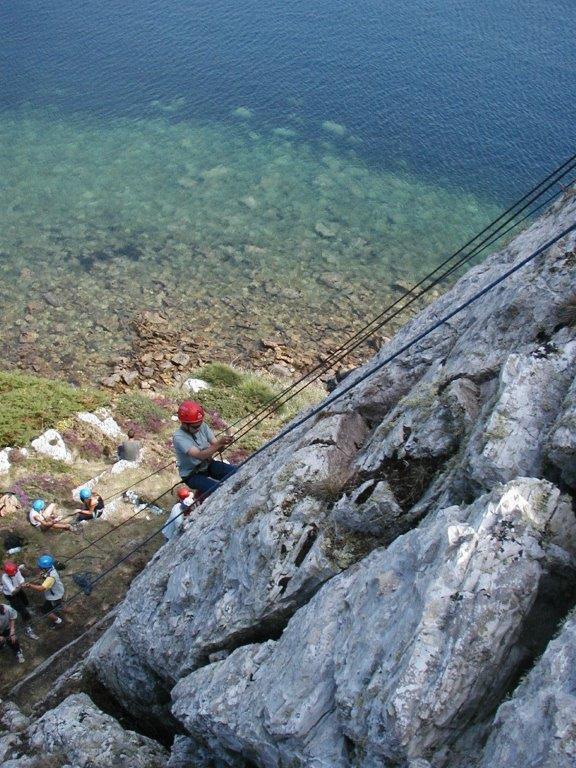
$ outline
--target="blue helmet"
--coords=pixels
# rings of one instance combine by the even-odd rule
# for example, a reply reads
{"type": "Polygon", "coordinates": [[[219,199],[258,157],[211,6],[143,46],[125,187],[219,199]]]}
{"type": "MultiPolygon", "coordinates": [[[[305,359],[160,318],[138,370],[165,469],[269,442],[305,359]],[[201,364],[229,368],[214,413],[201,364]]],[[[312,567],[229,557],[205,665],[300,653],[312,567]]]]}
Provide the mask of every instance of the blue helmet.
{"type": "Polygon", "coordinates": [[[54,566],[55,560],[52,556],[48,554],[43,554],[45,555],[40,556],[37,561],[37,565],[40,569],[45,570],[51,569],[54,566]]]}
{"type": "Polygon", "coordinates": [[[81,501],[85,501],[91,498],[92,494],[91,490],[88,488],[82,488],[79,493],[79,497],[81,501]]]}
{"type": "Polygon", "coordinates": [[[38,499],[33,502],[32,507],[36,512],[40,512],[44,510],[46,506],[45,501],[41,499],[38,499]]]}

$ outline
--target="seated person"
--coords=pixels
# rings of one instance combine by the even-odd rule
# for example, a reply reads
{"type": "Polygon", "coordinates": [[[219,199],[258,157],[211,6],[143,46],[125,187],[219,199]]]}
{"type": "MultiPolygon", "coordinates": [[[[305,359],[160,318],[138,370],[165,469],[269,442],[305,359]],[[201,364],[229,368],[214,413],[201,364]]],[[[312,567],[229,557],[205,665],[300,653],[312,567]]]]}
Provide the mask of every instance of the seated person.
{"type": "Polygon", "coordinates": [[[71,530],[71,525],[61,521],[61,517],[55,514],[55,503],[50,503],[47,507],[44,500],[40,499],[36,499],[33,503],[29,515],[29,521],[31,525],[44,531],[52,529],[59,530],[71,530]]]}
{"type": "Polygon", "coordinates": [[[104,501],[102,497],[88,488],[82,488],[79,493],[80,499],[84,506],[80,509],[75,510],[78,515],[78,521],[84,521],[96,519],[100,517],[104,510],[104,501]]]}
{"type": "Polygon", "coordinates": [[[127,433],[128,439],[123,442],[118,448],[118,453],[119,459],[133,462],[138,461],[140,453],[141,447],[140,441],[134,439],[135,435],[135,431],[131,428],[127,433]]]}

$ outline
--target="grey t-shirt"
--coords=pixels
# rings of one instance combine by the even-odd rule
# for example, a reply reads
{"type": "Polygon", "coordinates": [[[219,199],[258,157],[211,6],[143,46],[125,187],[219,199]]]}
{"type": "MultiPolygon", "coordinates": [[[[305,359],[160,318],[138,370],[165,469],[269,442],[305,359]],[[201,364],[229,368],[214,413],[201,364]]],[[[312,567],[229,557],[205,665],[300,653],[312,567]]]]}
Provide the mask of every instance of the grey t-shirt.
{"type": "Polygon", "coordinates": [[[208,447],[215,439],[214,434],[208,425],[204,422],[196,433],[192,434],[187,432],[181,428],[177,430],[173,437],[173,444],[176,452],[178,469],[181,477],[185,477],[193,472],[206,467],[208,462],[197,459],[187,454],[188,449],[193,447],[202,450],[208,447]]]}
{"type": "Polygon", "coordinates": [[[0,614],[0,634],[4,633],[9,629],[11,620],[15,620],[17,617],[17,612],[11,607],[3,603],[4,612],[0,614]]]}
{"type": "Polygon", "coordinates": [[[141,448],[141,445],[139,441],[132,439],[128,439],[123,442],[119,448],[119,457],[124,460],[133,462],[138,460],[141,448]]]}

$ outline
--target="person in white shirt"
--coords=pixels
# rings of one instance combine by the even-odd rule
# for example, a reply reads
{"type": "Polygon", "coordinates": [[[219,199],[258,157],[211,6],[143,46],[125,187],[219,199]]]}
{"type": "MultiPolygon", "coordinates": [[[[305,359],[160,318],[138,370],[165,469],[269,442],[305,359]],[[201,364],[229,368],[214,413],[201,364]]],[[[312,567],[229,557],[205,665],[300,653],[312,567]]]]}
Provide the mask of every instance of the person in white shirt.
{"type": "Polygon", "coordinates": [[[170,540],[180,533],[183,529],[185,521],[188,517],[195,500],[193,494],[186,488],[179,488],[177,495],[179,501],[173,506],[167,521],[163,527],[162,532],[166,540],[170,540]]]}
{"type": "Polygon", "coordinates": [[[18,614],[13,608],[5,604],[0,604],[0,646],[6,644],[8,645],[16,657],[19,663],[23,663],[25,659],[23,655],[16,635],[15,622],[18,614]]]}
{"type": "Polygon", "coordinates": [[[44,500],[38,499],[33,502],[32,507],[29,513],[29,521],[31,525],[44,531],[51,529],[62,530],[70,530],[72,525],[60,521],[60,517],[55,514],[55,504],[52,503],[47,506],[44,500]]]}
{"type": "Polygon", "coordinates": [[[25,581],[22,571],[23,566],[19,566],[15,563],[11,561],[6,561],[3,566],[3,572],[1,580],[2,593],[12,608],[16,610],[22,619],[26,633],[30,638],[35,640],[39,639],[28,623],[31,619],[31,615],[28,609],[29,603],[28,597],[23,589],[25,581]]]}

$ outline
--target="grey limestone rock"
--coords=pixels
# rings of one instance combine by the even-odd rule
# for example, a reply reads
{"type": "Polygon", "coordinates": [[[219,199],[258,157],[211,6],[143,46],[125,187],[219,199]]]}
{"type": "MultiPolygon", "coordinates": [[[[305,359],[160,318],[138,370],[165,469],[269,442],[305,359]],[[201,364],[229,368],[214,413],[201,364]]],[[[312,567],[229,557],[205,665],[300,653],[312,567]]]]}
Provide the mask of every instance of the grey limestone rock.
{"type": "Polygon", "coordinates": [[[168,751],[155,741],[123,728],[114,718],[100,711],[86,694],[75,694],[67,698],[54,709],[49,711],[30,725],[26,731],[0,739],[0,757],[4,759],[3,765],[12,768],[54,768],[69,765],[75,768],[106,768],[123,765],[133,768],[164,768],[168,758],[168,751]],[[7,745],[7,739],[11,739],[11,743],[7,745]]]}
{"type": "MultiPolygon", "coordinates": [[[[488,711],[532,651],[533,636],[523,637],[545,581],[555,572],[559,556],[552,541],[557,533],[575,525],[570,506],[550,483],[526,478],[509,483],[465,508],[453,507],[441,511],[420,527],[399,538],[386,550],[377,550],[355,567],[332,579],[290,621],[280,640],[241,647],[223,661],[201,668],[180,681],[173,690],[174,710],[191,734],[203,742],[219,758],[233,752],[266,768],[288,765],[336,768],[402,765],[409,760],[430,759],[433,765],[443,765],[443,751],[474,718],[488,711]]],[[[563,551],[561,557],[568,574],[554,576],[557,590],[565,590],[575,568],[572,555],[563,551]]]]}
{"type": "Polygon", "coordinates": [[[567,395],[561,412],[553,426],[546,452],[548,460],[559,470],[562,480],[572,488],[576,488],[576,377],[573,382],[567,395]]]}
{"type": "Polygon", "coordinates": [[[358,487],[352,493],[341,498],[335,505],[330,516],[338,528],[349,531],[384,538],[386,535],[389,542],[401,531],[403,513],[388,483],[384,481],[369,480],[358,487]]]}
{"type": "Polygon", "coordinates": [[[494,721],[494,729],[485,749],[480,768],[492,768],[498,766],[509,768],[573,768],[576,764],[576,613],[572,613],[562,628],[557,638],[551,642],[545,653],[511,699],[500,706],[494,721]]]}
{"type": "Polygon", "coordinates": [[[279,633],[292,613],[314,593],[322,583],[341,569],[323,550],[324,540],[318,530],[328,514],[328,500],[346,484],[351,472],[351,460],[364,440],[367,426],[357,414],[336,414],[318,421],[312,429],[306,431],[298,445],[283,445],[260,473],[256,464],[227,482],[215,497],[204,503],[202,514],[180,539],[159,551],[147,572],[136,579],[113,627],[105,634],[91,652],[89,663],[100,680],[122,699],[141,710],[161,712],[169,690],[179,677],[205,662],[212,652],[231,649],[262,635],[279,633]]]}
{"type": "Polygon", "coordinates": [[[555,336],[555,341],[536,348],[529,354],[513,354],[508,357],[502,369],[496,404],[484,427],[484,446],[480,452],[471,457],[471,476],[484,487],[490,487],[496,482],[504,482],[521,474],[541,476],[545,443],[551,423],[560,410],[569,386],[576,373],[576,340],[570,338],[566,331],[555,336]]]}

